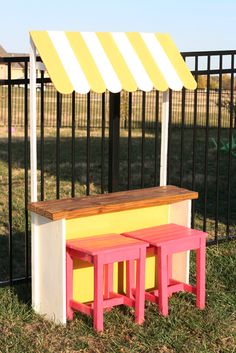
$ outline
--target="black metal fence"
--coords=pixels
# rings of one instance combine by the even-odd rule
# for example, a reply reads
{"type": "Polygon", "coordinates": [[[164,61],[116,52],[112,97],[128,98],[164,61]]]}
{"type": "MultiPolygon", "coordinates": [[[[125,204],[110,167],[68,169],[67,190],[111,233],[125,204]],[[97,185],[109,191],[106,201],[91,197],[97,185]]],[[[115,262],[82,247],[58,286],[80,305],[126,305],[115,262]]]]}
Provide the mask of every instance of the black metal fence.
{"type": "MultiPolygon", "coordinates": [[[[84,194],[102,193],[117,189],[122,190],[159,185],[161,108],[162,94],[155,91],[144,93],[139,91],[134,93],[121,92],[118,96],[111,98],[108,92],[100,95],[92,92],[85,96],[73,93],[67,96],[61,95],[54,90],[49,79],[40,71],[37,82],[38,126],[38,164],[39,200],[78,196],[84,194]],[[109,113],[115,104],[120,104],[120,114],[113,122],[109,118],[109,113]]],[[[235,61],[236,51],[182,53],[198,82],[205,80],[205,86],[194,91],[170,92],[168,171],[168,183],[199,191],[199,199],[193,203],[192,216],[192,226],[209,232],[208,244],[236,237],[236,120],[235,86],[234,77],[236,72],[235,61]]],[[[29,198],[29,81],[29,57],[0,58],[0,64],[5,67],[6,77],[0,79],[0,270],[0,284],[7,284],[30,279],[30,221],[27,209],[29,198]],[[16,62],[21,62],[24,68],[21,72],[14,68],[16,62]]]]}
{"type": "MultiPolygon", "coordinates": [[[[44,127],[56,127],[57,123],[57,93],[54,87],[50,82],[37,87],[37,98],[39,107],[43,98],[44,122],[44,127]]],[[[15,128],[24,127],[24,105],[25,89],[23,84],[13,85],[11,90],[12,110],[12,126],[15,128]]],[[[78,128],[87,128],[87,96],[75,93],[75,126],[78,128]]],[[[102,122],[101,116],[102,114],[102,94],[90,93],[90,109],[91,113],[90,128],[101,128],[102,122]]],[[[64,95],[60,97],[61,112],[60,127],[64,128],[72,126],[72,95],[64,95]]],[[[210,89],[209,94],[209,126],[218,128],[218,114],[219,96],[218,89],[210,89]]],[[[136,129],[141,128],[142,120],[141,108],[142,96],[142,91],[137,91],[132,94],[133,103],[132,108],[132,129],[136,129]]],[[[198,106],[196,126],[200,127],[205,127],[207,89],[198,89],[197,100],[197,108],[198,106]]],[[[155,110],[156,102],[155,91],[146,94],[146,116],[145,120],[147,129],[152,129],[155,125],[155,110]]],[[[221,89],[221,105],[222,127],[226,128],[230,128],[230,111],[229,107],[230,95],[230,89],[221,89]]],[[[182,126],[182,113],[181,108],[182,96],[182,92],[172,92],[172,125],[182,126]]],[[[194,91],[185,91],[185,127],[194,127],[194,91]]],[[[7,126],[8,120],[7,109],[8,111],[8,85],[0,85],[0,95],[1,99],[0,114],[0,126],[7,126]]],[[[128,110],[129,100],[127,92],[122,92],[121,97],[121,111],[120,124],[121,128],[127,128],[128,124],[128,110]]],[[[37,126],[40,127],[41,121],[41,113],[39,108],[37,116],[37,126]]],[[[234,112],[233,126],[236,126],[236,109],[234,112]]],[[[106,116],[108,116],[109,109],[108,104],[106,106],[106,116]]],[[[105,96],[108,103],[109,95],[108,91],[105,96]]],[[[108,128],[109,122],[106,118],[105,126],[108,128]]]]}

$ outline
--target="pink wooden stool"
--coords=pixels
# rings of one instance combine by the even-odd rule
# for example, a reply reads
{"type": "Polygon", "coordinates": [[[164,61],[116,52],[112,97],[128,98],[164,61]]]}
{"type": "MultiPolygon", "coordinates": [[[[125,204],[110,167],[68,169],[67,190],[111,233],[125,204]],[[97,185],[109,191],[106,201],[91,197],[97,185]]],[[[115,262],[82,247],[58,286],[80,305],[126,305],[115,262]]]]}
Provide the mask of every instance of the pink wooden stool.
{"type": "Polygon", "coordinates": [[[159,226],[143,229],[131,232],[125,233],[123,235],[148,242],[150,246],[147,250],[149,254],[157,255],[158,286],[158,290],[147,292],[145,292],[145,299],[156,303],[158,297],[159,311],[163,316],[168,316],[168,296],[170,296],[174,293],[180,291],[186,291],[196,294],[196,304],[199,309],[204,309],[205,305],[205,259],[206,233],[196,230],[174,224],[167,224],[159,226]],[[188,284],[172,279],[172,254],[187,250],[196,250],[196,288],[188,284]]]}
{"type": "Polygon", "coordinates": [[[116,234],[108,234],[106,235],[96,236],[66,241],[66,307],[68,319],[73,319],[73,310],[79,311],[85,314],[93,316],[93,323],[95,331],[103,331],[103,310],[107,308],[122,304],[135,307],[135,321],[140,325],[144,320],[145,275],[145,266],[146,250],[148,243],[116,234]],[[89,262],[94,265],[94,301],[91,303],[81,303],[73,300],[73,259],[76,258],[89,262]],[[113,266],[114,262],[120,262],[125,260],[127,265],[126,278],[126,295],[119,294],[113,292],[113,266]],[[136,281],[135,300],[132,294],[134,280],[133,261],[137,259],[136,276],[136,281]]]}

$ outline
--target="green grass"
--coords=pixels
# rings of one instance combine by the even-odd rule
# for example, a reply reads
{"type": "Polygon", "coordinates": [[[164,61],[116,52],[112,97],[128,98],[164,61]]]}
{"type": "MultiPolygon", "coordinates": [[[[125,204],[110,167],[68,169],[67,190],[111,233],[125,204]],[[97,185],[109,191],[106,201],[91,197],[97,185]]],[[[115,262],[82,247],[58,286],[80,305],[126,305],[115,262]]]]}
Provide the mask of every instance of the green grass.
{"type": "MultiPolygon", "coordinates": [[[[74,320],[65,326],[55,324],[34,313],[30,307],[30,289],[27,285],[11,288],[0,288],[0,353],[7,353],[55,353],[70,352],[105,353],[155,353],[236,353],[236,246],[235,242],[227,243],[207,248],[207,302],[205,311],[199,311],[195,306],[194,296],[190,294],[180,293],[173,296],[169,302],[170,313],[168,318],[163,318],[158,315],[157,307],[153,304],[147,303],[145,311],[145,323],[141,326],[135,325],[133,318],[133,310],[122,307],[117,307],[105,314],[105,328],[104,333],[100,334],[93,332],[91,318],[76,313],[74,320]]],[[[194,273],[194,261],[191,261],[191,273],[194,273]]]]}

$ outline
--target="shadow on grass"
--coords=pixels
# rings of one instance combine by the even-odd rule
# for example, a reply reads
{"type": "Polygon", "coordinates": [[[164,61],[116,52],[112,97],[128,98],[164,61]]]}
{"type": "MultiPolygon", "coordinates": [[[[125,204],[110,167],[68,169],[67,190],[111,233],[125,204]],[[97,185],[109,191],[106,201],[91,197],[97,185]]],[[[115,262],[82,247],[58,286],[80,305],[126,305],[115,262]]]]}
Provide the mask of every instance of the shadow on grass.
{"type": "Polygon", "coordinates": [[[31,280],[29,280],[26,283],[22,284],[14,285],[14,292],[17,296],[19,302],[25,304],[30,308],[32,304],[31,291],[31,280]]]}

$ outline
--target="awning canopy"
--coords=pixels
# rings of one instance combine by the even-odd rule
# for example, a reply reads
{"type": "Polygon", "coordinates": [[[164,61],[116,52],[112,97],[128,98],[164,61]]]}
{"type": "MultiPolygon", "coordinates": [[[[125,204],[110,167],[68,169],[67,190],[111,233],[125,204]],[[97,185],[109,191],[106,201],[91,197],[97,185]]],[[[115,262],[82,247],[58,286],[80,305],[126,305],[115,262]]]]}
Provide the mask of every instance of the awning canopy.
{"type": "Polygon", "coordinates": [[[188,89],[195,89],[197,84],[179,52],[171,38],[168,34],[155,33],[142,33],[132,32],[128,33],[88,32],[39,31],[31,31],[30,35],[52,81],[57,90],[61,93],[67,94],[75,91],[79,93],[87,93],[91,90],[98,93],[104,92],[107,90],[114,93],[118,93],[123,89],[130,92],[140,89],[147,92],[154,88],[160,91],[165,91],[169,88],[175,90],[180,90],[184,87],[188,89]]]}

